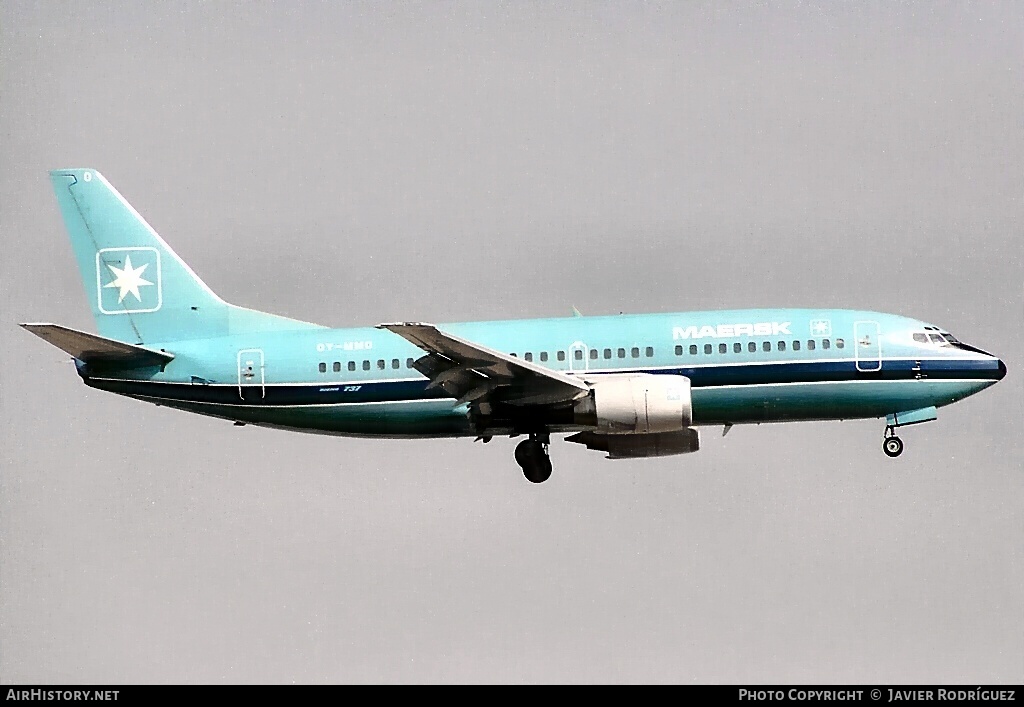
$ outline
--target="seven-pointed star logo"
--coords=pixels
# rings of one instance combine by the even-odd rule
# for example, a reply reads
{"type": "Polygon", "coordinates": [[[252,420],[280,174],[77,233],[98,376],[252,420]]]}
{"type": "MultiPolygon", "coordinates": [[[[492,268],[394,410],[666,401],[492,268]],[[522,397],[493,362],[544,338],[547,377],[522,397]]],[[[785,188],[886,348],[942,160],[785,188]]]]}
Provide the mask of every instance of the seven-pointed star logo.
{"type": "Polygon", "coordinates": [[[150,286],[154,283],[142,278],[142,273],[148,268],[149,263],[143,264],[137,268],[133,268],[129,255],[125,255],[125,268],[118,268],[108,263],[107,267],[116,275],[115,279],[102,287],[107,288],[118,287],[119,291],[118,303],[120,304],[129,292],[140,302],[142,301],[138,287],[143,286],[150,286]]]}

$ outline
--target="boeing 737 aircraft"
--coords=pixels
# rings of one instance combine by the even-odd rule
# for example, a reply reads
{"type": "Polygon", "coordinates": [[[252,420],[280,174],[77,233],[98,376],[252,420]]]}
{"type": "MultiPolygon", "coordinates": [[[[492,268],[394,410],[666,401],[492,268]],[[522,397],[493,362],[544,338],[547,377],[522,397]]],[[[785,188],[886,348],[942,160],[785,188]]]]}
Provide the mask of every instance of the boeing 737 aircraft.
{"type": "Polygon", "coordinates": [[[978,392],[1002,379],[1007,369],[997,357],[959,341],[945,329],[903,316],[866,311],[823,309],[762,309],[445,324],[391,323],[368,328],[334,329],[236,306],[223,301],[189,268],[99,172],[91,169],[61,169],[50,174],[99,333],[95,335],[44,322],[21,326],[71,355],[85,385],[157,404],[246,424],[325,434],[392,438],[525,436],[514,452],[527,480],[539,484],[550,477],[549,440],[553,433],[617,459],[683,454],[699,450],[698,426],[769,422],[886,417],[883,452],[893,458],[904,450],[896,428],[937,419],[937,409],[978,392]]]}

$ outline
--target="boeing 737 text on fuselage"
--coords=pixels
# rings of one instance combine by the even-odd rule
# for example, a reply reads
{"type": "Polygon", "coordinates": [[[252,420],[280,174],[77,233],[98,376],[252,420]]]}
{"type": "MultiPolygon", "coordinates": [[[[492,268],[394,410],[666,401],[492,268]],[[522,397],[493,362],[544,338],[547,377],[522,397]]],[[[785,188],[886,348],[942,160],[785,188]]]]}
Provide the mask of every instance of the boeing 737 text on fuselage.
{"type": "Polygon", "coordinates": [[[882,450],[892,458],[903,452],[898,427],[934,420],[938,409],[988,388],[1003,377],[1007,369],[997,357],[960,341],[943,328],[904,316],[846,309],[762,309],[438,324],[403,322],[338,330],[229,304],[216,295],[98,172],[90,169],[61,169],[50,175],[100,335],[47,323],[21,325],[71,355],[86,385],[156,404],[246,424],[333,435],[398,438],[523,436],[514,453],[528,480],[541,483],[552,474],[548,446],[553,433],[617,459],[685,454],[699,450],[698,426],[837,419],[886,418],[882,450]]]}

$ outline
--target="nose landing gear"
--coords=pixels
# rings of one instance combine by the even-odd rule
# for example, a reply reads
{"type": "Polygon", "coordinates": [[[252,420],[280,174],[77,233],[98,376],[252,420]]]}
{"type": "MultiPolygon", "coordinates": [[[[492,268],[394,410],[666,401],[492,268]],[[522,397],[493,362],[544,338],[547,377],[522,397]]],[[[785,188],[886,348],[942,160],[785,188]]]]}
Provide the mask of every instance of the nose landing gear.
{"type": "Polygon", "coordinates": [[[883,436],[883,450],[886,455],[891,458],[897,457],[903,452],[904,444],[900,438],[896,435],[894,426],[888,425],[883,436]]]}
{"type": "Polygon", "coordinates": [[[519,443],[515,450],[515,460],[522,467],[525,478],[533,483],[541,483],[547,480],[552,472],[552,464],[548,454],[549,438],[548,433],[530,433],[529,439],[519,443]]]}

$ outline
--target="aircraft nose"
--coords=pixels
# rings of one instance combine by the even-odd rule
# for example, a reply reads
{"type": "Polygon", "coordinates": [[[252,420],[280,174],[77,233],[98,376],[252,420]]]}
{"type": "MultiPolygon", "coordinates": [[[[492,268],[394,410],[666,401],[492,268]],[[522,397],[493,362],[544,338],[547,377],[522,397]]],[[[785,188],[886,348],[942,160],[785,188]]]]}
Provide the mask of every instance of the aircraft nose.
{"type": "Polygon", "coordinates": [[[1007,371],[1005,363],[1000,359],[998,361],[998,367],[997,380],[1002,380],[1005,376],[1007,371]]]}

